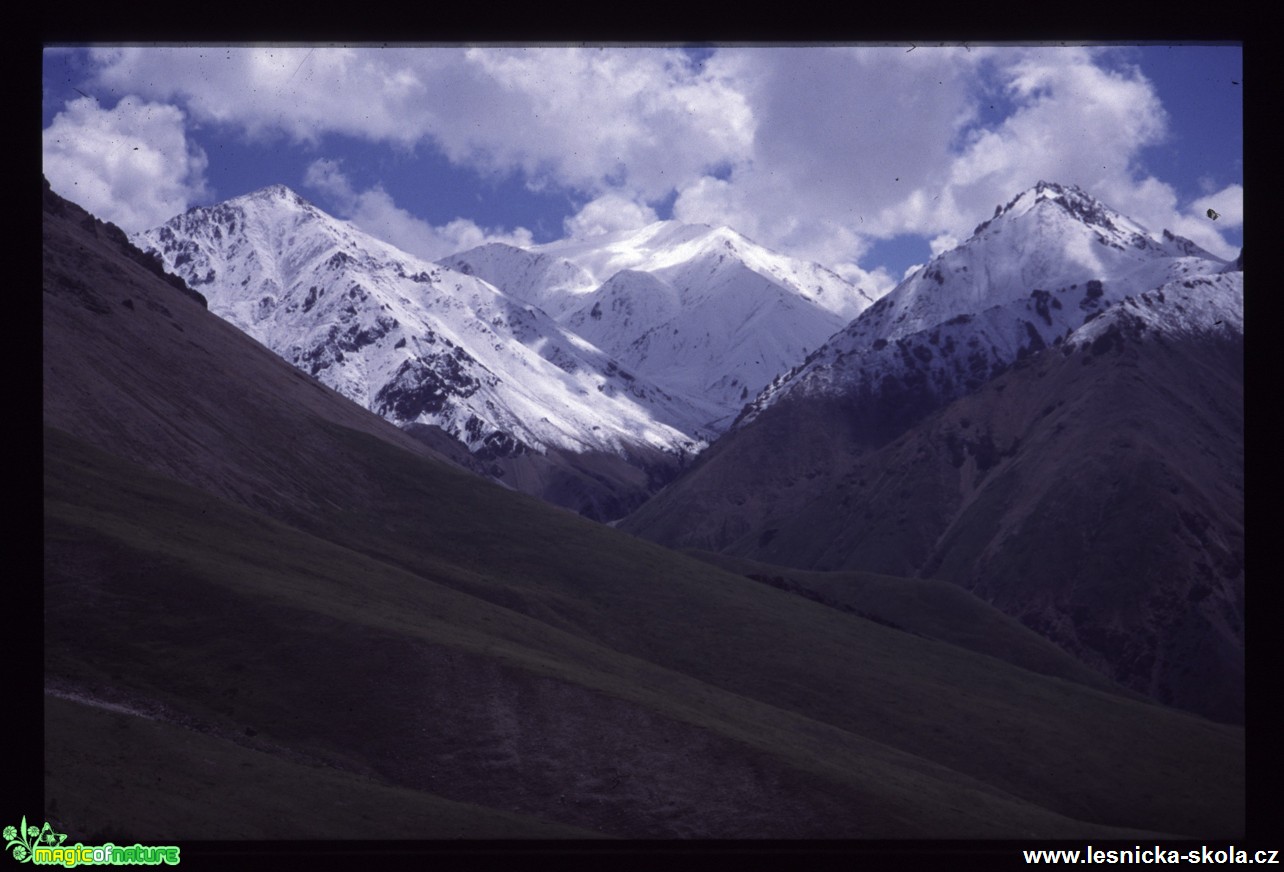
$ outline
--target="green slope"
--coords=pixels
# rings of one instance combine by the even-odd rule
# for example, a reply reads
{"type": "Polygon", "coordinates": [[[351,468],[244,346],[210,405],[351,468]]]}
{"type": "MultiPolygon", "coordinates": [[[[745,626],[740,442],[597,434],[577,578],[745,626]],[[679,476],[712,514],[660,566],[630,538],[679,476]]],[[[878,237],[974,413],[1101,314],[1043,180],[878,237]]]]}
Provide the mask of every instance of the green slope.
{"type": "Polygon", "coordinates": [[[907,578],[860,571],[827,572],[802,570],[698,549],[682,549],[682,553],[720,568],[786,590],[833,607],[896,628],[993,656],[1028,670],[1139,699],[1145,698],[1112,682],[1034,632],[956,585],[934,579],[907,578]]]}
{"type": "Polygon", "coordinates": [[[601,837],[598,833],[489,808],[446,800],[424,791],[401,788],[331,766],[302,762],[250,746],[244,736],[221,736],[50,695],[45,702],[46,804],[63,828],[85,844],[116,843],[180,844],[191,839],[252,840],[299,838],[361,840],[414,836],[421,839],[581,839],[601,837]]]}
{"type": "Polygon", "coordinates": [[[151,701],[211,730],[246,736],[392,784],[618,835],[793,835],[846,837],[1128,835],[1112,826],[1171,833],[1231,833],[1242,825],[1242,784],[1230,777],[1242,753],[1242,732],[1051,679],[841,613],[741,578],[414,458],[367,436],[371,475],[387,477],[384,513],[344,517],[321,538],[145,472],[51,429],[46,435],[47,673],[77,687],[151,701]]]}

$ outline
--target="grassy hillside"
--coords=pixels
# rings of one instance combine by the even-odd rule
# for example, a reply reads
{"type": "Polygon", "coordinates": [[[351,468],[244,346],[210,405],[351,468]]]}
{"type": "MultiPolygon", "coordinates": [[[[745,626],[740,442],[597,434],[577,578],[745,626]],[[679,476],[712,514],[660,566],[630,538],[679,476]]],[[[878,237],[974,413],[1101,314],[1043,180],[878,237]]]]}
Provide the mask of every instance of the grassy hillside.
{"type": "Polygon", "coordinates": [[[45,703],[45,752],[49,762],[45,788],[48,813],[85,844],[181,843],[193,839],[264,840],[297,838],[359,840],[414,837],[420,839],[600,839],[598,833],[495,809],[446,800],[425,791],[402,788],[332,765],[304,761],[257,747],[253,739],[174,725],[166,721],[50,696],[45,703]]]}
{"type": "Polygon", "coordinates": [[[955,585],[934,579],[906,578],[859,571],[825,572],[801,570],[697,549],[683,549],[683,553],[716,566],[882,624],[993,656],[1028,670],[1085,684],[1091,687],[1142,699],[1141,695],[1120,687],[1013,619],[955,585]]]}
{"type": "MultiPolygon", "coordinates": [[[[52,430],[47,433],[47,674],[88,695],[134,699],[182,714],[179,719],[441,796],[620,835],[997,836],[1112,832],[1110,826],[1174,833],[1233,832],[1242,818],[1241,782],[1226,779],[1242,752],[1242,732],[1036,674],[885,627],[716,570],[638,540],[389,450],[376,466],[389,476],[388,514],[318,537],[145,472],[52,430]],[[466,518],[501,516],[498,531],[466,518]],[[392,481],[420,494],[398,495],[392,481]],[[414,531],[417,549],[399,541],[414,531]]],[[[377,457],[379,441],[352,433],[377,457]]]]}

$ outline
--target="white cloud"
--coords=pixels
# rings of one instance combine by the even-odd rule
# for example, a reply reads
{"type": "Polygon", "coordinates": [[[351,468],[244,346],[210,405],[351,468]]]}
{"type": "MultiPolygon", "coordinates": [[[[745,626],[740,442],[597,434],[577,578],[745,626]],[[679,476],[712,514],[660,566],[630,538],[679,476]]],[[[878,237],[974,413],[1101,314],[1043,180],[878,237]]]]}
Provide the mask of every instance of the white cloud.
{"type": "Polygon", "coordinates": [[[838,263],[831,267],[837,274],[861,289],[872,299],[877,299],[892,290],[900,280],[888,273],[885,267],[880,266],[870,272],[853,263],[838,263]]]}
{"type": "Polygon", "coordinates": [[[494,228],[483,228],[470,219],[456,218],[445,225],[435,228],[442,253],[434,257],[440,257],[488,243],[498,242],[520,247],[530,247],[533,243],[533,239],[530,231],[522,227],[510,232],[494,228]]]}
{"type": "MultiPolygon", "coordinates": [[[[765,245],[831,265],[859,263],[874,241],[908,233],[931,240],[962,239],[999,204],[1041,179],[1074,184],[1157,230],[1167,226],[1219,253],[1227,248],[1221,231],[1239,226],[1235,205],[1217,211],[1228,217],[1211,225],[1141,164],[1146,148],[1165,142],[1171,124],[1153,86],[1140,72],[1119,62],[1120,49],[1072,47],[724,47],[696,66],[678,49],[633,47],[249,48],[95,48],[96,86],[181,105],[194,122],[227,124],[252,136],[315,144],[331,132],[415,150],[427,146],[485,175],[519,173],[532,189],[567,189],[590,202],[566,223],[568,232],[586,233],[648,220],[659,202],[676,193],[674,215],[681,220],[730,225],[765,245]]],[[[481,227],[433,228],[398,208],[381,188],[352,194],[351,212],[408,240],[490,236],[481,227]]]]}
{"type": "Polygon", "coordinates": [[[323,158],[315,160],[305,170],[304,185],[310,189],[321,192],[329,196],[337,209],[349,214],[357,208],[358,196],[337,161],[323,158]]]}
{"type": "Polygon", "coordinates": [[[609,192],[584,205],[577,213],[564,221],[564,230],[570,238],[585,238],[611,232],[640,228],[657,220],[657,214],[648,206],[618,192],[609,192]]]}
{"type": "Polygon", "coordinates": [[[1165,143],[1171,123],[1153,86],[1138,70],[1116,63],[1109,50],[1078,48],[885,48],[750,48],[718,51],[707,66],[741,88],[758,127],[750,158],[735,164],[728,179],[699,178],[681,188],[674,210],[680,219],[732,224],[764,244],[831,264],[858,261],[874,240],[912,233],[929,239],[934,255],[963,239],[1000,204],[1041,179],[1075,184],[1157,231],[1166,226],[1223,255],[1229,249],[1218,231],[1235,226],[1236,207],[1228,207],[1229,220],[1216,226],[1195,221],[1204,209],[1181,209],[1172,187],[1149,176],[1139,162],[1145,148],[1165,143]]]}
{"type": "Polygon", "coordinates": [[[935,50],[905,61],[899,48],[816,48],[755,47],[720,49],[704,64],[708,76],[735,85],[755,122],[751,151],[726,160],[729,170],[717,177],[705,173],[679,185],[673,213],[679,220],[731,226],[762,244],[852,274],[873,239],[888,235],[877,219],[882,211],[910,191],[910,179],[941,164],[951,137],[968,115],[963,82],[981,55],[970,59],[965,50],[935,50]]]}
{"type": "Polygon", "coordinates": [[[743,159],[754,135],[754,119],[735,84],[692,68],[682,52],[671,49],[637,48],[544,48],[488,49],[474,48],[467,51],[468,70],[483,85],[488,101],[483,105],[454,105],[467,122],[434,132],[453,157],[503,168],[518,166],[532,179],[547,178],[594,194],[622,187],[647,200],[656,200],[715,165],[743,159]]]}
{"type": "Polygon", "coordinates": [[[1112,207],[1128,212],[1129,201],[1141,196],[1135,172],[1140,149],[1163,141],[1168,131],[1168,118],[1152,85],[1137,70],[1111,71],[1099,64],[1098,52],[1080,48],[1033,48],[1014,53],[996,69],[998,82],[1016,109],[997,126],[972,131],[961,154],[953,162],[948,183],[951,214],[943,211],[938,216],[951,232],[966,233],[965,226],[987,217],[988,209],[1041,180],[1075,184],[1102,199],[1113,196],[1112,207]]]}
{"type": "Polygon", "coordinates": [[[68,103],[42,134],[43,170],[53,189],[97,216],[131,232],[153,227],[186,210],[192,202],[208,195],[204,174],[208,160],[200,149],[186,140],[183,112],[172,106],[147,102],[127,95],[111,110],[102,109],[94,98],[84,97],[68,103]]]}
{"type": "Polygon", "coordinates": [[[431,141],[454,162],[488,172],[523,171],[532,183],[568,186],[595,195],[622,184],[647,199],[659,199],[686,179],[745,154],[753,136],[753,118],[732,84],[694,69],[677,49],[540,47],[494,48],[173,47],[96,49],[98,87],[135,89],[156,99],[181,101],[196,119],[233,125],[256,137],[284,136],[312,144],[328,131],[410,147],[431,141]]]}
{"type": "MultiPolygon", "coordinates": [[[[685,222],[730,226],[756,242],[790,255],[823,264],[844,278],[862,288],[872,297],[880,296],[893,288],[897,282],[881,265],[870,271],[859,265],[859,258],[869,249],[870,239],[862,235],[847,221],[783,209],[761,210],[755,207],[756,196],[764,196],[763,188],[736,184],[735,178],[727,180],[706,176],[683,189],[673,206],[674,218],[685,222]]],[[[788,202],[787,191],[779,190],[776,194],[779,203],[788,202]]]]}
{"type": "Polygon", "coordinates": [[[951,234],[945,233],[932,238],[929,243],[931,253],[933,257],[939,255],[956,247],[960,244],[960,240],[951,234]]]}
{"type": "Polygon", "coordinates": [[[1137,182],[1124,181],[1116,187],[1106,185],[1095,194],[1110,206],[1142,223],[1157,237],[1164,228],[1187,238],[1214,254],[1227,259],[1234,258],[1239,249],[1228,243],[1221,233],[1223,228],[1234,229],[1242,219],[1242,187],[1233,185],[1215,195],[1198,199],[1185,209],[1181,208],[1178,195],[1172,186],[1153,177],[1148,177],[1137,182]],[[1219,202],[1226,206],[1229,219],[1225,224],[1221,218],[1215,222],[1206,216],[1206,210],[1213,202],[1219,202]]]}
{"type": "Polygon", "coordinates": [[[736,167],[732,178],[759,212],[804,212],[851,224],[864,216],[863,234],[881,233],[885,228],[871,225],[878,213],[901,200],[917,186],[938,180],[950,157],[949,144],[975,113],[972,89],[988,51],[926,47],[910,52],[896,46],[819,48],[752,47],[719,51],[707,66],[740,86],[758,123],[751,163],[736,167]]]}
{"type": "Polygon", "coordinates": [[[744,186],[710,176],[702,176],[683,187],[673,206],[673,216],[682,222],[732,226],[745,235],[756,239],[763,231],[757,211],[752,209],[746,198],[746,190],[744,186]]]}
{"type": "Polygon", "coordinates": [[[1233,184],[1216,193],[1198,199],[1192,202],[1187,210],[1169,219],[1165,227],[1175,233],[1191,240],[1212,253],[1228,260],[1234,259],[1240,248],[1227,242],[1221,231],[1241,228],[1243,221],[1243,189],[1239,184],[1233,184]],[[1218,219],[1211,219],[1206,212],[1210,207],[1218,213],[1218,219]]]}
{"type": "Polygon", "coordinates": [[[329,198],[329,208],[364,231],[407,252],[432,261],[488,242],[503,242],[517,246],[530,246],[533,242],[530,231],[520,227],[512,231],[485,229],[468,219],[457,218],[444,225],[434,226],[396,205],[392,197],[379,185],[360,192],[355,190],[337,162],[326,159],[318,159],[308,166],[304,182],[306,188],[324,193],[329,198]]]}
{"type": "Polygon", "coordinates": [[[682,189],[673,205],[673,217],[682,222],[729,226],[760,244],[799,257],[816,261],[836,269],[835,264],[856,262],[869,246],[866,240],[845,218],[837,219],[803,208],[787,208],[791,200],[786,178],[744,181],[738,171],[726,180],[705,175],[682,189]],[[775,202],[777,209],[763,206],[775,202]]]}
{"type": "Polygon", "coordinates": [[[998,122],[966,129],[958,141],[957,152],[945,162],[946,178],[931,178],[880,213],[875,223],[880,230],[931,235],[934,255],[953,239],[966,239],[975,224],[991,215],[993,207],[1042,179],[1076,185],[1158,233],[1163,227],[1184,235],[1220,256],[1233,256],[1235,249],[1227,244],[1219,231],[1237,226],[1236,191],[1229,188],[1219,193],[1232,219],[1216,227],[1203,216],[1202,199],[1184,210],[1173,186],[1146,173],[1140,161],[1144,148],[1164,143],[1170,135],[1169,118],[1151,82],[1135,68],[1109,69],[1105,51],[1080,48],[1027,48],[988,56],[984,85],[1008,101],[1012,109],[998,122]]]}
{"type": "Polygon", "coordinates": [[[458,62],[458,50],[321,48],[267,46],[197,47],[117,47],[92,49],[91,56],[98,66],[95,85],[100,88],[134,91],[158,100],[181,102],[196,120],[233,125],[255,138],[287,137],[314,145],[324,132],[338,132],[369,139],[411,144],[420,138],[431,114],[427,85],[418,69],[458,62]]]}

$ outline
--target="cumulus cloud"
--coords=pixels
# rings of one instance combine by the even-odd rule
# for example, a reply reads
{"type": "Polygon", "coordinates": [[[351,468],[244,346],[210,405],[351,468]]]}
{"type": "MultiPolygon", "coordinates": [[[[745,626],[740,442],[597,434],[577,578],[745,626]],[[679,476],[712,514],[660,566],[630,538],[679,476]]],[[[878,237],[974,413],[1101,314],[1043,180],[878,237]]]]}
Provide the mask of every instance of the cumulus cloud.
{"type": "MultiPolygon", "coordinates": [[[[1075,184],[1157,230],[1167,226],[1218,253],[1228,248],[1221,234],[1242,220],[1231,202],[1218,223],[1198,222],[1201,202],[1184,203],[1142,163],[1146,149],[1166,141],[1172,125],[1152,83],[1112,48],[953,46],[722,47],[697,62],[679,49],[631,47],[285,47],[93,49],[97,87],[180,105],[194,122],[224,124],[249,136],[315,144],[336,133],[395,146],[409,153],[428,147],[483,175],[519,175],[531,189],[565,190],[586,205],[566,221],[566,231],[580,235],[645,222],[671,196],[676,219],[732,226],[766,246],[856,271],[874,241],[911,233],[933,241],[934,251],[951,239],[964,239],[996,206],[1041,179],[1075,184]]],[[[395,205],[381,188],[351,193],[350,212],[409,241],[444,235],[395,205]]],[[[462,222],[454,237],[493,233],[462,222]]],[[[1235,192],[1225,189],[1208,195],[1234,201],[1235,192]]]]}
{"type": "Polygon", "coordinates": [[[1144,184],[1136,181],[1138,156],[1143,148],[1163,141],[1168,134],[1168,117],[1151,83],[1137,69],[1111,70],[1099,63],[1099,53],[1081,48],[1031,48],[1012,55],[996,69],[997,84],[1015,108],[999,125],[973,130],[950,169],[950,211],[940,216],[956,234],[986,211],[987,204],[1002,202],[1041,179],[1074,184],[1102,198],[1113,197],[1113,206],[1127,212],[1131,202],[1145,200],[1144,184]]]}
{"type": "Polygon", "coordinates": [[[826,215],[822,211],[790,208],[791,199],[786,177],[759,179],[750,172],[734,172],[727,180],[705,175],[682,188],[673,205],[673,218],[684,222],[729,226],[760,244],[831,266],[843,262],[854,262],[868,249],[868,242],[844,215],[838,218],[826,215]]]}
{"type": "Polygon", "coordinates": [[[1194,200],[1185,211],[1165,225],[1168,229],[1195,242],[1210,252],[1228,260],[1232,259],[1239,253],[1239,247],[1227,242],[1222,231],[1243,228],[1243,187],[1237,184],[1232,184],[1217,192],[1194,200]],[[1211,208],[1219,215],[1216,219],[1210,218],[1206,212],[1211,208]]]}
{"type": "Polygon", "coordinates": [[[904,276],[898,277],[891,275],[885,267],[880,266],[871,271],[862,268],[854,263],[838,263],[830,267],[836,273],[862,290],[872,299],[877,299],[892,290],[904,276]]]}
{"type": "MultiPolygon", "coordinates": [[[[741,89],[757,124],[751,155],[735,164],[727,179],[699,178],[682,187],[673,211],[679,219],[732,224],[763,243],[828,263],[858,262],[873,240],[914,233],[929,240],[934,255],[958,243],[999,204],[1042,179],[1077,185],[1157,231],[1167,226],[1220,255],[1230,250],[1219,231],[1235,227],[1236,206],[1230,203],[1225,224],[1196,220],[1208,206],[1182,206],[1173,187],[1147,174],[1141,160],[1145,149],[1168,141],[1171,123],[1152,83],[1136,68],[1123,63],[1107,49],[1052,47],[1006,48],[859,47],[824,49],[747,48],[718,51],[707,66],[741,89]]],[[[1217,192],[1224,202],[1235,200],[1234,190],[1217,192]]]]}
{"type": "Polygon", "coordinates": [[[450,154],[464,160],[492,162],[502,167],[519,166],[531,179],[547,178],[594,194],[624,186],[645,200],[659,199],[687,179],[700,175],[712,166],[742,159],[753,140],[755,120],[735,84],[694,68],[679,50],[646,48],[526,48],[508,49],[474,48],[467,51],[468,70],[485,84],[488,102],[484,107],[455,105],[467,122],[436,133],[450,154]]]}
{"type": "Polygon", "coordinates": [[[898,282],[883,266],[866,269],[858,263],[870,246],[871,238],[859,232],[859,221],[853,223],[846,212],[835,218],[816,213],[779,208],[759,208],[759,197],[768,202],[773,199],[764,192],[769,187],[776,187],[775,202],[782,205],[789,202],[788,192],[773,184],[740,185],[734,175],[729,180],[706,176],[685,187],[674,202],[673,217],[683,222],[730,226],[756,242],[793,256],[823,264],[873,297],[881,296],[898,282]]]}
{"type": "Polygon", "coordinates": [[[357,207],[359,196],[342,170],[338,161],[327,159],[316,159],[306,168],[303,184],[311,190],[327,195],[335,205],[337,209],[349,214],[357,207]]]}
{"type": "Polygon", "coordinates": [[[430,142],[458,164],[497,174],[521,170],[532,183],[568,186],[595,196],[621,184],[649,199],[661,198],[685,179],[745,152],[753,136],[753,117],[733,85],[695,69],[677,49],[540,47],[520,48],[443,48],[171,47],[95,49],[98,87],[136,89],[156,99],[181,101],[196,118],[235,126],[256,137],[286,136],[310,144],[330,132],[407,146],[430,142]]]}
{"type": "Polygon", "coordinates": [[[204,176],[208,161],[201,149],[187,140],[183,112],[174,106],[149,102],[127,95],[110,110],[100,107],[96,99],[87,96],[68,103],[42,134],[43,171],[52,188],[97,216],[131,232],[153,227],[186,210],[191,203],[209,195],[204,176]]]}
{"type": "Polygon", "coordinates": [[[961,240],[951,234],[946,233],[937,236],[929,241],[929,245],[931,253],[934,257],[958,246],[961,240]]]}
{"type": "Polygon", "coordinates": [[[567,236],[574,238],[586,238],[612,232],[640,228],[657,220],[657,214],[652,208],[618,192],[608,192],[584,205],[576,214],[567,218],[563,224],[567,236]]]}
{"type": "Polygon", "coordinates": [[[709,176],[701,176],[683,187],[673,206],[673,217],[683,222],[733,226],[739,231],[750,237],[756,237],[762,230],[757,217],[746,200],[745,188],[741,185],[733,185],[730,181],[709,176]]]}
{"type": "MultiPolygon", "coordinates": [[[[746,187],[753,200],[789,193],[792,207],[804,206],[829,218],[864,215],[867,225],[879,211],[903,198],[918,185],[938,178],[950,155],[948,145],[975,113],[975,99],[971,93],[987,51],[958,48],[924,48],[908,53],[901,47],[873,47],[753,47],[721,51],[708,62],[713,72],[739,84],[758,122],[751,163],[735,172],[735,183],[746,187]]],[[[882,230],[866,226],[865,234],[882,230]]]]}
{"type": "Polygon", "coordinates": [[[256,140],[285,137],[315,145],[321,135],[332,132],[408,145],[420,139],[433,116],[426,82],[433,69],[458,64],[457,53],[450,50],[362,49],[343,47],[272,46],[196,47],[114,47],[93,49],[90,54],[97,67],[93,85],[106,90],[130,89],[156,100],[181,102],[196,120],[234,126],[256,140]]]}
{"type": "Polygon", "coordinates": [[[533,242],[530,231],[520,227],[512,231],[482,228],[470,219],[457,218],[444,225],[434,226],[397,205],[391,196],[379,185],[359,192],[352,185],[338,162],[327,159],[318,159],[308,166],[303,184],[309,189],[326,195],[328,208],[366,232],[403,250],[428,260],[433,260],[489,242],[503,242],[517,246],[530,246],[533,242]]]}
{"type": "Polygon", "coordinates": [[[754,228],[745,231],[764,244],[830,264],[858,262],[873,241],[908,232],[936,235],[947,228],[932,212],[916,206],[924,191],[937,192],[947,182],[953,142],[977,114],[976,88],[992,49],[874,47],[755,47],[721,50],[706,64],[714,73],[740,86],[758,124],[751,156],[733,166],[726,180],[700,179],[682,189],[674,211],[686,214],[754,228]]]}

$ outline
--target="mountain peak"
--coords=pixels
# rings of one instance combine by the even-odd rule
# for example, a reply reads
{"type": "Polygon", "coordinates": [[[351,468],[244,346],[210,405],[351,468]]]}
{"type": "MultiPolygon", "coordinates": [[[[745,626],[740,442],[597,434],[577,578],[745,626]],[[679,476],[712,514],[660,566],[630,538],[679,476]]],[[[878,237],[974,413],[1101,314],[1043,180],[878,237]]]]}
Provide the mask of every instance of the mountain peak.
{"type": "Polygon", "coordinates": [[[242,198],[236,199],[253,200],[263,202],[278,202],[303,207],[311,206],[312,204],[292,189],[282,183],[275,183],[246,195],[242,198]]]}
{"type": "Polygon", "coordinates": [[[1041,180],[1032,189],[1018,196],[1015,202],[1019,202],[1028,194],[1033,195],[1032,207],[1043,201],[1050,201],[1060,206],[1083,223],[1103,226],[1109,229],[1114,229],[1114,224],[1110,219],[1117,213],[1077,186],[1046,182],[1041,180]]]}
{"type": "Polygon", "coordinates": [[[274,183],[252,193],[250,196],[262,198],[301,199],[298,194],[287,186],[281,183],[274,183]]]}
{"type": "Polygon", "coordinates": [[[1058,183],[1039,180],[1032,190],[1037,194],[1042,194],[1055,195],[1064,193],[1068,188],[1078,191],[1080,190],[1074,186],[1064,186],[1058,183]]]}
{"type": "Polygon", "coordinates": [[[283,206],[298,209],[307,209],[322,212],[318,207],[284,184],[276,183],[230,198],[222,202],[207,206],[192,206],[187,213],[205,211],[214,214],[222,214],[230,207],[244,207],[251,204],[270,207],[283,206]]]}
{"type": "Polygon", "coordinates": [[[997,206],[993,216],[977,225],[973,232],[973,238],[978,236],[998,220],[1005,226],[1011,222],[1024,223],[1025,216],[1040,216],[1036,223],[1047,227],[1052,235],[1062,235],[1070,225],[1063,223],[1067,220],[1092,232],[1099,242],[1120,250],[1130,248],[1159,250],[1159,244],[1151,237],[1148,229],[1103,203],[1077,186],[1039,180],[1034,186],[1019,193],[1005,205],[997,206]]]}

